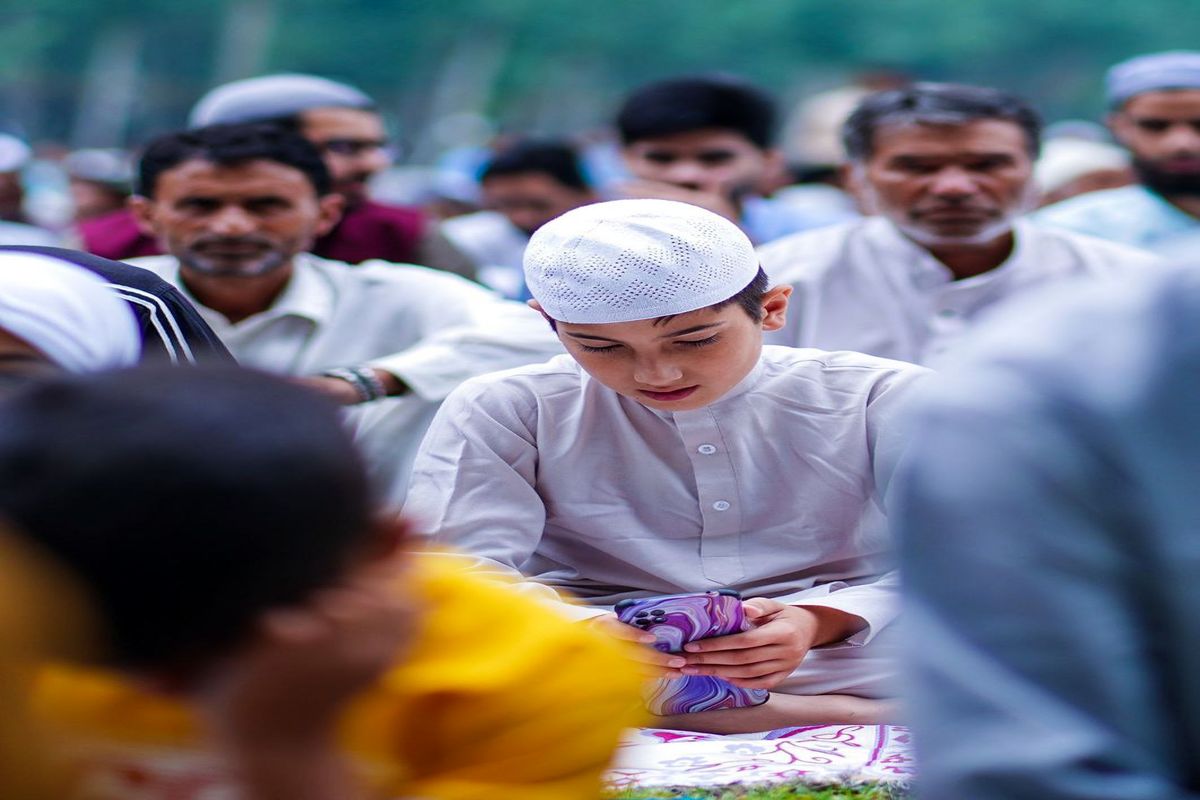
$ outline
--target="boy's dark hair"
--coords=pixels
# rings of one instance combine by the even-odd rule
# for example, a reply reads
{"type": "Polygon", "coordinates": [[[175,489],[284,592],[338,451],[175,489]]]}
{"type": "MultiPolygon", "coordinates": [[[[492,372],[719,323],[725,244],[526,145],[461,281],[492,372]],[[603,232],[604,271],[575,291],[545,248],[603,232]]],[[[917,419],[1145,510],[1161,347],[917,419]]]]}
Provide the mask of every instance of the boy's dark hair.
{"type": "Polygon", "coordinates": [[[497,153],[488,163],[480,175],[480,181],[485,182],[491,178],[502,176],[535,173],[547,175],[558,183],[576,190],[585,191],[590,188],[583,174],[576,151],[565,142],[549,140],[523,140],[497,153]]]}
{"type": "Polygon", "coordinates": [[[770,289],[769,278],[761,266],[749,284],[728,299],[709,306],[711,310],[718,310],[733,304],[737,304],[756,322],[762,321],[763,317],[762,297],[770,289]]]}
{"type": "Polygon", "coordinates": [[[371,533],[371,503],[364,469],[339,420],[337,408],[322,397],[282,379],[232,367],[154,367],[56,379],[30,386],[0,402],[0,515],[69,571],[89,595],[108,631],[109,661],[120,667],[193,671],[236,646],[262,610],[298,602],[338,579],[352,550],[371,533]]]}
{"type": "MultiPolygon", "coordinates": [[[[736,303],[756,322],[762,321],[763,317],[762,297],[770,287],[769,279],[761,265],[752,281],[731,297],[706,307],[715,311],[736,303]]],[[[654,324],[664,324],[679,315],[675,314],[656,318],[654,324]]],[[[551,329],[557,331],[557,320],[548,319],[551,329]]]]}
{"type": "Polygon", "coordinates": [[[732,76],[716,75],[712,76],[692,76],[660,81],[641,87],[628,96],[618,114],[616,122],[623,144],[629,145],[641,140],[707,129],[719,129],[739,133],[761,149],[772,147],[776,124],[776,106],[770,96],[750,83],[732,76]]]}
{"type": "Polygon", "coordinates": [[[315,146],[294,130],[268,123],[240,124],[216,125],[166,134],[151,141],[144,151],[139,164],[137,192],[141,196],[153,198],[158,178],[162,173],[188,161],[200,160],[223,166],[235,165],[254,160],[273,161],[299,170],[305,174],[319,197],[332,192],[332,183],[327,167],[315,146]]]}
{"type": "Polygon", "coordinates": [[[866,97],[844,123],[842,133],[844,146],[850,161],[863,161],[873,154],[875,133],[879,128],[889,125],[909,125],[958,126],[982,120],[1001,120],[1017,124],[1025,134],[1027,152],[1035,159],[1039,153],[1042,122],[1038,113],[1027,103],[1016,95],[994,88],[954,84],[918,83],[909,87],[881,92],[866,97]]]}

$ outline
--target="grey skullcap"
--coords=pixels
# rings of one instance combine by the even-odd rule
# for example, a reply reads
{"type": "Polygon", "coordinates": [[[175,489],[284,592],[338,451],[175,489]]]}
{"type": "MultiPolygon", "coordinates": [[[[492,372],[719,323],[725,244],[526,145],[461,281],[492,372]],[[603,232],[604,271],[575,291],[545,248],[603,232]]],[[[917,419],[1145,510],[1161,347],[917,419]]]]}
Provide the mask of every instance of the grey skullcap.
{"type": "Polygon", "coordinates": [[[573,209],[540,227],[532,236],[524,254],[524,270],[528,289],[550,318],[563,322],[585,324],[637,321],[689,312],[727,300],[749,285],[759,271],[759,262],[752,243],[734,223],[705,209],[681,202],[652,199],[631,199],[596,203],[573,209]]]}
{"type": "Polygon", "coordinates": [[[1118,107],[1136,95],[1153,91],[1187,89],[1200,89],[1200,51],[1170,51],[1135,57],[1111,67],[1106,76],[1106,96],[1110,107],[1118,107]]]}
{"type": "Polygon", "coordinates": [[[0,133],[0,172],[15,172],[24,168],[32,156],[32,152],[29,146],[22,140],[9,134],[0,133]]]}
{"type": "Polygon", "coordinates": [[[297,74],[278,74],[236,81],[212,89],[197,102],[189,116],[189,128],[195,128],[218,124],[237,124],[292,116],[315,108],[372,108],[375,104],[371,98],[354,87],[316,76],[297,74]]]}
{"type": "Polygon", "coordinates": [[[90,148],[73,151],[62,161],[62,168],[70,178],[98,183],[128,192],[131,186],[133,175],[133,164],[129,154],[120,149],[94,149],[90,148]]]}

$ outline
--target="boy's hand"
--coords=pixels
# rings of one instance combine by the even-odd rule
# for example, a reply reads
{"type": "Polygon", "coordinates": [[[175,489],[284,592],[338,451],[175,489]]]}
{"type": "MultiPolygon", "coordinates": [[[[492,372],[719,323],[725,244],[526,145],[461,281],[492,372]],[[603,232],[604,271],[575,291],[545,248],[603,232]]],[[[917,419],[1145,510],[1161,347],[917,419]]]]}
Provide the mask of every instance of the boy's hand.
{"type": "Polygon", "coordinates": [[[812,647],[842,639],[864,626],[865,621],[851,614],[829,608],[790,606],[768,598],[753,598],[742,603],[746,616],[755,626],[751,631],[689,643],[684,647],[688,664],[680,671],[685,675],[715,675],[743,688],[770,689],[782,682],[796,669],[812,647]]]}
{"type": "Polygon", "coordinates": [[[650,666],[657,677],[670,678],[680,678],[683,674],[680,670],[687,662],[682,654],[670,654],[661,652],[652,646],[656,640],[654,635],[622,622],[612,612],[586,621],[591,625],[609,635],[642,645],[636,649],[638,661],[650,666]]]}
{"type": "Polygon", "coordinates": [[[255,637],[223,667],[215,680],[202,693],[200,702],[221,738],[235,749],[300,752],[330,742],[338,718],[349,699],[365,688],[394,663],[400,648],[411,639],[417,614],[412,601],[396,596],[397,569],[390,567],[318,593],[304,606],[271,610],[261,616],[255,637]]]}

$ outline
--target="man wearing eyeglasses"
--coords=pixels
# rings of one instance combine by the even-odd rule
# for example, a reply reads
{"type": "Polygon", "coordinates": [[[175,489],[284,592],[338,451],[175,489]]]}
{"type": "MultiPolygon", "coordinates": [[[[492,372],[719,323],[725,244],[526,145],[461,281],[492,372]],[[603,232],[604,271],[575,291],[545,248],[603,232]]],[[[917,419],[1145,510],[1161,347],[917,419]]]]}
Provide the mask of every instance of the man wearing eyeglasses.
{"type": "MultiPolygon", "coordinates": [[[[378,204],[367,196],[369,178],[386,168],[391,162],[385,125],[372,98],[352,86],[312,75],[278,74],[231,82],[213,89],[196,102],[189,117],[189,128],[268,121],[299,132],[319,149],[333,180],[333,191],[343,197],[344,209],[342,219],[333,229],[316,240],[311,252],[321,257],[354,264],[370,259],[422,264],[474,278],[473,262],[448,242],[418,208],[378,204]]],[[[85,250],[116,260],[162,253],[155,241],[141,233],[129,213],[124,211],[80,225],[85,250]]]]}

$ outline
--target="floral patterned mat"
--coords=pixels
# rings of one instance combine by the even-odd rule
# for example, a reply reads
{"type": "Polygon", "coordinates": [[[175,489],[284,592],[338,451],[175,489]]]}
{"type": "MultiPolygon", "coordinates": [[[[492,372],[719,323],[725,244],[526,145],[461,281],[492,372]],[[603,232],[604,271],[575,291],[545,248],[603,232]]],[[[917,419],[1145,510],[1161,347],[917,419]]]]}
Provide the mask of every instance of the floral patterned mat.
{"type": "Polygon", "coordinates": [[[762,733],[735,735],[702,734],[660,729],[640,729],[630,732],[622,741],[607,779],[613,789],[662,786],[712,786],[739,783],[759,783],[803,780],[821,783],[854,782],[909,782],[915,773],[908,729],[901,726],[847,725],[849,724],[785,728],[762,733]]]}

